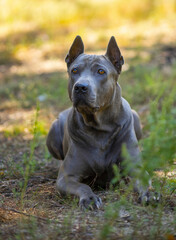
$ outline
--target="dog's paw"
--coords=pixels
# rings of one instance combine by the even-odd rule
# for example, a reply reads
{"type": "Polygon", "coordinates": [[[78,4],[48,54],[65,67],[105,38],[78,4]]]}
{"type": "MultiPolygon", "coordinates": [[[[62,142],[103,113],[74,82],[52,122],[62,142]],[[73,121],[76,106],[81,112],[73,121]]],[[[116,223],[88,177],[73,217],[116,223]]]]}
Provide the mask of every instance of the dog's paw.
{"type": "Polygon", "coordinates": [[[145,191],[147,192],[141,194],[139,197],[138,202],[144,205],[149,205],[147,204],[155,205],[161,202],[161,198],[162,198],[161,194],[157,193],[158,192],[154,192],[147,190],[149,191],[145,191]]]}
{"type": "Polygon", "coordinates": [[[93,195],[80,198],[79,205],[82,211],[83,210],[87,209],[94,210],[98,209],[102,206],[102,202],[101,198],[97,197],[95,194],[93,195]]]}

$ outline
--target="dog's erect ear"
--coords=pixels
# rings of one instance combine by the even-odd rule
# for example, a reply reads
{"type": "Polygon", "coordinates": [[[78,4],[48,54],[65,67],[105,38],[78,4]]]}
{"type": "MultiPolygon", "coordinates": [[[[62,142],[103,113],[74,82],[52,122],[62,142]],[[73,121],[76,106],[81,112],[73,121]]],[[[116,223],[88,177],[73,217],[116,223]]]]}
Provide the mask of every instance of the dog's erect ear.
{"type": "Polygon", "coordinates": [[[124,63],[124,61],[123,56],[122,56],[119,48],[114,37],[112,36],[109,42],[105,56],[109,57],[108,58],[115,67],[119,75],[121,72],[122,66],[124,63]]]}
{"type": "Polygon", "coordinates": [[[72,62],[81,54],[84,52],[84,45],[82,40],[80,36],[77,36],[74,41],[70,49],[68,54],[67,55],[65,59],[65,63],[66,61],[68,68],[72,62]]]}

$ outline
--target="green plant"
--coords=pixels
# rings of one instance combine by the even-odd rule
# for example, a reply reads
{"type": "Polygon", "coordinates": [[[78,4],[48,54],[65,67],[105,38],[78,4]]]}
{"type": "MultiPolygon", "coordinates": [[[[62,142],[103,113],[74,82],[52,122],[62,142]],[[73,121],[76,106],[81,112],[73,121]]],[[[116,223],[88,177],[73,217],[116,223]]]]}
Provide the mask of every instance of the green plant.
{"type": "MultiPolygon", "coordinates": [[[[123,173],[120,172],[117,166],[114,166],[114,172],[115,176],[112,182],[113,185],[119,183],[114,194],[118,196],[118,200],[112,203],[112,197],[109,201],[104,213],[104,221],[99,232],[99,239],[111,239],[112,234],[118,235],[114,232],[118,227],[118,219],[120,222],[120,211],[122,207],[128,211],[133,223],[133,232],[129,236],[129,240],[132,237],[137,239],[141,239],[147,234],[140,231],[146,225],[150,225],[150,222],[152,222],[148,236],[152,239],[158,239],[162,236],[173,233],[173,228],[166,228],[166,220],[164,220],[164,211],[166,211],[168,198],[172,195],[176,188],[176,183],[173,179],[169,180],[167,176],[168,171],[174,167],[173,163],[176,157],[176,150],[175,146],[176,138],[176,120],[175,101],[176,101],[174,88],[170,93],[170,95],[165,96],[164,91],[161,90],[155,99],[150,105],[150,113],[148,117],[148,122],[146,127],[149,134],[141,141],[140,146],[142,150],[141,154],[142,160],[142,164],[136,164],[137,171],[135,171],[134,180],[129,182],[128,185],[124,184],[123,178],[127,176],[132,167],[132,163],[124,145],[123,147],[123,153],[125,160],[123,166],[123,173]],[[132,197],[132,191],[134,182],[138,178],[145,186],[152,177],[153,185],[155,191],[161,192],[162,196],[162,200],[160,203],[147,206],[134,206],[134,198],[132,197]],[[156,170],[162,171],[164,175],[163,177],[156,176],[156,170]],[[145,174],[147,170],[149,174],[145,174]],[[144,217],[142,212],[145,212],[144,217]],[[140,222],[139,218],[140,215],[140,222]]],[[[172,221],[174,227],[174,218],[172,221]]]]}
{"type": "Polygon", "coordinates": [[[37,103],[35,118],[33,128],[33,138],[30,144],[30,153],[29,157],[25,155],[24,156],[25,162],[24,160],[25,167],[23,176],[24,180],[21,192],[21,208],[23,208],[24,202],[24,198],[30,174],[34,171],[36,163],[34,157],[34,152],[38,142],[38,139],[40,132],[37,131],[38,123],[38,117],[40,108],[39,107],[39,103],[37,103]]]}
{"type": "Polygon", "coordinates": [[[148,118],[148,123],[146,127],[149,132],[149,136],[142,140],[142,151],[143,167],[141,172],[141,176],[143,175],[144,171],[148,171],[149,175],[152,176],[154,175],[154,170],[161,169],[166,173],[168,172],[170,167],[173,163],[176,156],[176,150],[175,146],[176,138],[176,113],[174,105],[175,103],[175,89],[173,89],[169,96],[164,96],[160,94],[151,104],[151,112],[148,118]]]}

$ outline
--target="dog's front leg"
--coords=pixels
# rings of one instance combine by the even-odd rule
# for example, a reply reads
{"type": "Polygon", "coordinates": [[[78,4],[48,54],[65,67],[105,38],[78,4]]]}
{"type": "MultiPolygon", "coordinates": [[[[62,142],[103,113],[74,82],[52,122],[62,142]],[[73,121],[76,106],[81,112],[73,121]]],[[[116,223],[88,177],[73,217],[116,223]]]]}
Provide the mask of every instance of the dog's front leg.
{"type": "Polygon", "coordinates": [[[90,210],[98,209],[101,207],[102,203],[101,198],[100,198],[94,194],[92,190],[88,185],[81,183],[80,182],[80,177],[74,175],[74,169],[72,174],[68,174],[66,169],[64,169],[64,164],[62,165],[60,169],[56,185],[57,189],[61,194],[62,195],[74,195],[78,197],[79,197],[79,205],[82,210],[87,209],[92,209],[90,210]]]}

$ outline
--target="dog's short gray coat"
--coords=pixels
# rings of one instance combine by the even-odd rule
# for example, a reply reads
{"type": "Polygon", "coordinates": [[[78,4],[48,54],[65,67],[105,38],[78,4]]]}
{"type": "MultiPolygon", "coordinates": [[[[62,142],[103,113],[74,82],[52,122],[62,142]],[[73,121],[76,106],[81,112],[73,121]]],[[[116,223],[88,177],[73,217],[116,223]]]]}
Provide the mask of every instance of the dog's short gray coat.
{"type": "MultiPolygon", "coordinates": [[[[84,54],[84,46],[81,38],[77,36],[72,45],[66,58],[69,78],[68,91],[70,99],[73,103],[73,107],[61,112],[52,125],[47,138],[47,145],[50,152],[54,157],[63,161],[59,171],[57,182],[57,188],[61,194],[72,194],[80,197],[80,206],[83,208],[99,208],[102,204],[101,199],[94,194],[91,187],[96,186],[104,187],[108,186],[113,177],[113,164],[117,164],[120,168],[123,159],[121,155],[122,147],[124,143],[131,157],[131,161],[135,163],[140,160],[138,141],[141,137],[141,130],[139,118],[136,112],[131,109],[129,104],[121,95],[121,89],[117,81],[124,61],[114,37],[111,38],[105,55],[90,55],[84,54]]],[[[138,191],[143,194],[140,186],[138,186],[138,191]]],[[[131,172],[136,171],[132,167],[131,172]]]]}

